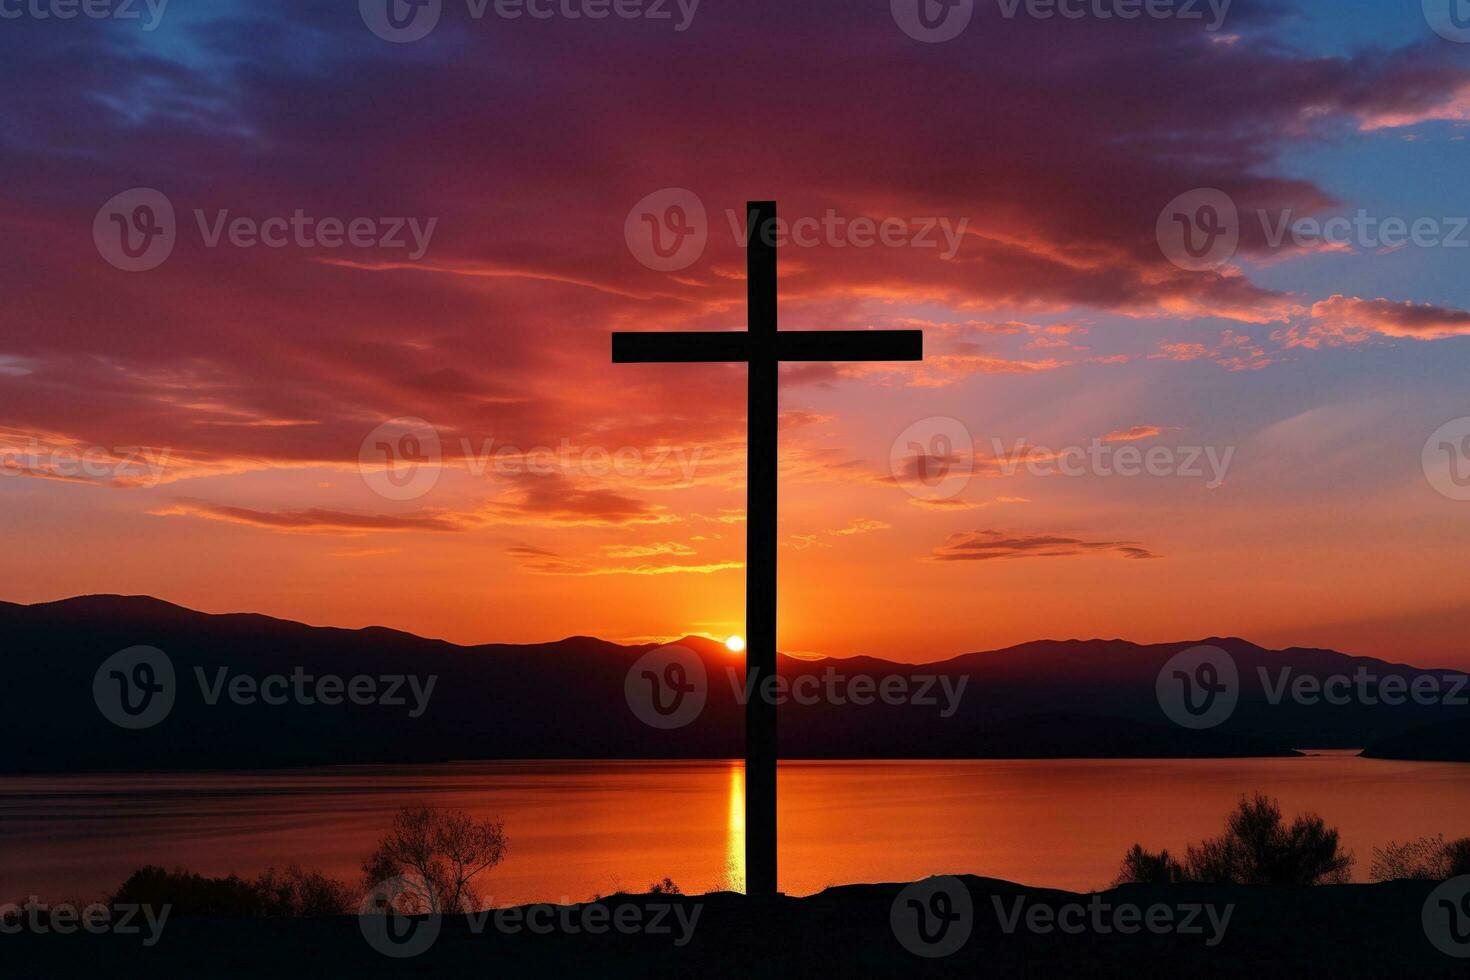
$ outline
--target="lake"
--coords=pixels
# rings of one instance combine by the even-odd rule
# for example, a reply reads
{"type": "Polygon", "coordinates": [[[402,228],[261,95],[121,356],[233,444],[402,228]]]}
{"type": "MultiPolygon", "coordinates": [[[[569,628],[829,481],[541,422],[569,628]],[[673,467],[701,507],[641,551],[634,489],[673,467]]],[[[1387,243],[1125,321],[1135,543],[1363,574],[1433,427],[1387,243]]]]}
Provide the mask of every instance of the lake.
{"type": "MultiPolygon", "coordinates": [[[[738,886],[741,880],[743,777],[739,763],[534,761],[238,772],[0,777],[0,902],[35,894],[49,901],[89,900],[109,892],[141,864],[180,866],[208,875],[247,874],[295,863],[357,883],[359,864],[403,805],[450,806],[504,819],[511,847],[505,862],[482,878],[483,892],[497,904],[584,899],[672,877],[688,894],[738,886]]],[[[1365,879],[1374,846],[1423,835],[1470,836],[1470,768],[1461,764],[1369,760],[1347,752],[1325,752],[1300,758],[1203,760],[793,761],[780,766],[781,888],[802,895],[839,883],[908,880],[934,873],[975,873],[1036,885],[1089,891],[1109,884],[1130,844],[1181,851],[1185,844],[1216,833],[1240,794],[1259,790],[1278,797],[1288,815],[1310,808],[1338,828],[1358,857],[1355,878],[1365,879]]]]}

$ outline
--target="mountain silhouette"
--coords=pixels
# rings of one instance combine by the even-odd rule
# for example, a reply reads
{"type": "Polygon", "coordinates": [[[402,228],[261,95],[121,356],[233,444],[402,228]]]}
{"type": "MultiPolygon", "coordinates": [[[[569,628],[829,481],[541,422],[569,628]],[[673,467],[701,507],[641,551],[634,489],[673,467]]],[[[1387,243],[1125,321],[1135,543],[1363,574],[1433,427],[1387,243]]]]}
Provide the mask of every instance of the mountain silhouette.
{"type": "MultiPolygon", "coordinates": [[[[316,627],[254,614],[209,615],[147,597],[87,596],[36,605],[0,604],[7,678],[0,729],[10,746],[0,770],[18,772],[203,768],[218,769],[508,758],[731,758],[743,755],[743,660],[712,640],[690,636],[681,641],[703,665],[708,701],[693,722],[671,731],[648,726],[631,710],[624,690],[631,666],[655,644],[622,645],[582,635],[540,644],[463,646],[385,628],[345,629],[316,627]],[[107,720],[93,691],[99,668],[116,652],[142,645],[164,651],[175,674],[175,697],[166,718],[133,731],[107,720]],[[340,703],[236,703],[231,685],[296,675],[341,677],[340,703]],[[409,685],[396,688],[404,704],[354,703],[345,693],[353,678],[406,676],[434,684],[418,715],[409,685]]],[[[1317,649],[1270,651],[1236,637],[1143,646],[1121,640],[1045,640],[918,666],[870,658],[780,658],[781,680],[796,690],[838,685],[843,704],[819,693],[811,704],[788,700],[780,709],[781,753],[788,758],[1206,757],[1290,754],[1294,748],[1392,745],[1416,729],[1470,719],[1467,709],[1447,706],[1269,703],[1278,676],[1323,678],[1359,670],[1412,679],[1435,672],[1317,649]],[[1193,732],[1172,724],[1160,709],[1155,684],[1168,658],[1201,641],[1228,651],[1240,670],[1240,700],[1230,718],[1216,728],[1193,732]],[[928,695],[935,703],[882,703],[875,695],[885,683],[928,695]],[[866,688],[873,703],[857,704],[848,696],[866,688]]]]}

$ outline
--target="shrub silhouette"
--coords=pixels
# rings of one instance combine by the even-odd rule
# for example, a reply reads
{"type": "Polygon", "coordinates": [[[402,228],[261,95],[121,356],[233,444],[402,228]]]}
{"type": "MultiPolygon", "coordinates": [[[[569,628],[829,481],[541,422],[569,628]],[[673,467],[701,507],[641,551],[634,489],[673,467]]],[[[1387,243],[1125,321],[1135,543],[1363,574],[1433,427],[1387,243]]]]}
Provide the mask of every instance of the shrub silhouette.
{"type": "Polygon", "coordinates": [[[1147,851],[1140,844],[1134,844],[1124,859],[1116,883],[1168,884],[1180,882],[1183,872],[1182,865],[1165,850],[1155,854],[1147,851]]]}
{"type": "Polygon", "coordinates": [[[482,903],[473,879],[503,861],[508,845],[501,820],[476,820],[466,811],[420,807],[403,808],[397,815],[388,834],[362,864],[365,887],[380,907],[406,914],[477,911],[482,903]],[[390,881],[395,887],[383,888],[390,881]]]}
{"type": "Polygon", "coordinates": [[[1289,826],[1285,824],[1278,801],[1258,793],[1251,798],[1243,797],[1227,818],[1224,834],[1187,847],[1183,862],[1165,852],[1151,853],[1136,843],[1124,858],[1116,883],[1172,883],[1185,881],[1218,884],[1310,885],[1346,883],[1355,857],[1341,849],[1339,832],[1314,813],[1299,814],[1289,826]]]}
{"type": "Polygon", "coordinates": [[[1375,858],[1369,873],[1370,881],[1381,882],[1404,879],[1441,881],[1460,876],[1470,874],[1470,838],[1461,838],[1447,843],[1441,833],[1433,837],[1425,837],[1401,844],[1391,842],[1383,848],[1374,848],[1375,858]]]}
{"type": "Polygon", "coordinates": [[[158,866],[146,866],[132,873],[111,899],[112,904],[144,904],[158,907],[171,906],[172,914],[190,916],[258,917],[300,917],[342,914],[355,908],[346,885],[319,872],[307,872],[293,865],[281,874],[272,868],[251,881],[233,874],[222,878],[205,877],[180,868],[170,871],[158,866]]]}

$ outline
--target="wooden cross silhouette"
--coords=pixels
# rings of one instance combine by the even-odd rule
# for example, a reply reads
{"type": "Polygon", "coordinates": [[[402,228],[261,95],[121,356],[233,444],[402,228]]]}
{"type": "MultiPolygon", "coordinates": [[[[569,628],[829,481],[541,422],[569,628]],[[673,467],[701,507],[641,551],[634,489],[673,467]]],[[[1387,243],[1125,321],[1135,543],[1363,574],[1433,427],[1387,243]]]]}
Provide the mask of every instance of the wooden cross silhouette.
{"type": "MultiPolygon", "coordinates": [[[[747,278],[748,328],[747,332],[675,332],[613,333],[612,356],[613,363],[748,362],[748,484],[746,571],[746,645],[747,691],[760,692],[765,678],[777,675],[777,490],[778,370],[781,361],[909,361],[922,359],[922,332],[917,330],[780,332],[777,325],[777,222],[775,201],[747,203],[747,278]]],[[[763,897],[777,894],[777,716],[775,703],[755,693],[746,704],[745,820],[746,895],[763,897]]]]}

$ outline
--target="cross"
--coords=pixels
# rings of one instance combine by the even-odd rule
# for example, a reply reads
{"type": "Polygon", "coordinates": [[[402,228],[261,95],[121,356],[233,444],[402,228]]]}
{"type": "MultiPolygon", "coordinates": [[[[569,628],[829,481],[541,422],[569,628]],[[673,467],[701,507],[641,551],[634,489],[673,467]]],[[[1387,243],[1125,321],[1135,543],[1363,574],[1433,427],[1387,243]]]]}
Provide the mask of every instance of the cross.
{"type": "MultiPolygon", "coordinates": [[[[913,330],[782,332],[777,328],[777,221],[775,201],[747,203],[747,332],[615,332],[612,336],[613,363],[748,362],[748,421],[746,589],[746,647],[747,691],[756,692],[777,672],[777,491],[778,367],[782,361],[909,361],[922,359],[922,331],[913,330]]],[[[777,895],[777,717],[775,701],[753,694],[746,704],[745,815],[746,895],[768,897],[777,895]]]]}

